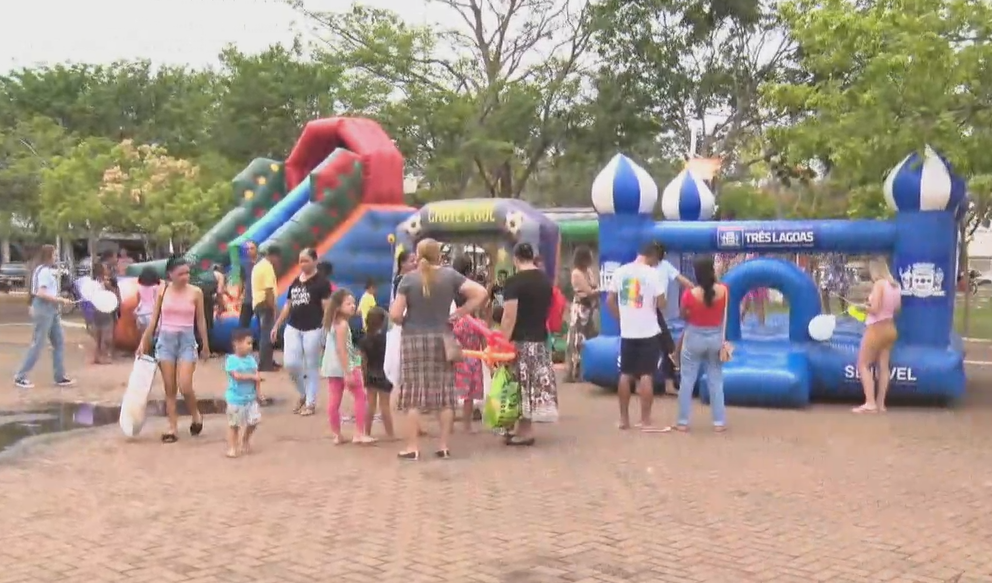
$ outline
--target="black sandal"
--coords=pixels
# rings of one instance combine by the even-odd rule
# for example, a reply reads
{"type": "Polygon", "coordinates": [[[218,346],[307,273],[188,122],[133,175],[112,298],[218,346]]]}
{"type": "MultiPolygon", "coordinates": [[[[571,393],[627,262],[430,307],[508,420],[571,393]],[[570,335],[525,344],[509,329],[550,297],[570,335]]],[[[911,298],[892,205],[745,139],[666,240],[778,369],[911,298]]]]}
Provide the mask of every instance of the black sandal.
{"type": "Polygon", "coordinates": [[[419,461],[419,451],[410,451],[406,452],[397,453],[397,457],[402,460],[415,461],[419,461]]]}
{"type": "Polygon", "coordinates": [[[203,425],[202,421],[200,422],[192,422],[189,429],[191,436],[195,437],[200,435],[203,429],[203,425]]]}
{"type": "Polygon", "coordinates": [[[523,446],[521,447],[533,446],[535,443],[535,438],[532,437],[524,439],[517,440],[515,435],[506,441],[506,445],[511,446],[523,446]]]}
{"type": "Polygon", "coordinates": [[[179,440],[175,433],[163,433],[161,436],[162,443],[175,443],[179,440]]]}
{"type": "Polygon", "coordinates": [[[435,453],[435,457],[442,459],[451,459],[451,452],[447,449],[442,450],[437,450],[435,453]]]}

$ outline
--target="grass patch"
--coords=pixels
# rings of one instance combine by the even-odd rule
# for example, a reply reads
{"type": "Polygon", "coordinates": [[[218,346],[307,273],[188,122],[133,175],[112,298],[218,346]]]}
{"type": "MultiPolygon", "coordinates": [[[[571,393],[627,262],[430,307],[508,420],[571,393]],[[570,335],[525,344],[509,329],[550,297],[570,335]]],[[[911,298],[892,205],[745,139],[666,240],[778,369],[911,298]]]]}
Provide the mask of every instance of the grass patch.
{"type": "Polygon", "coordinates": [[[971,338],[992,340],[992,299],[978,297],[972,298],[967,327],[965,323],[963,299],[959,296],[955,305],[954,325],[957,332],[963,336],[971,338]]]}

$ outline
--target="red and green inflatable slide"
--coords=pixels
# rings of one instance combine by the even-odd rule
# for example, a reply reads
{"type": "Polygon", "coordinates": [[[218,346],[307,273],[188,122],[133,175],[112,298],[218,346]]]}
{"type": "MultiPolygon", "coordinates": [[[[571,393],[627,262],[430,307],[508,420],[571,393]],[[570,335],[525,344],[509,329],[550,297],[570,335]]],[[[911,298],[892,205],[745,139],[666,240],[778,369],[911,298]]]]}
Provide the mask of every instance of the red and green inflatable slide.
{"type": "MultiPolygon", "coordinates": [[[[298,274],[297,256],[306,247],[314,248],[320,259],[334,264],[334,284],[351,289],[358,297],[369,280],[377,282],[383,305],[388,300],[394,257],[388,235],[416,209],[403,204],[404,160],[393,142],[377,122],[369,119],[338,117],[315,120],[306,124],[299,139],[284,162],[260,159],[252,162],[233,182],[235,207],[191,248],[188,257],[200,273],[208,272],[213,264],[220,264],[229,270],[229,279],[237,281],[247,242],[254,241],[262,251],[277,245],[282,255],[277,271],[279,278],[277,289],[281,305],[287,288],[298,274]]],[[[230,334],[238,325],[239,298],[233,297],[229,300],[230,311],[215,318],[211,346],[223,349],[230,346],[230,334]]],[[[143,266],[134,265],[128,274],[137,275],[143,266]]],[[[228,295],[236,295],[236,289],[228,289],[228,295]]]]}

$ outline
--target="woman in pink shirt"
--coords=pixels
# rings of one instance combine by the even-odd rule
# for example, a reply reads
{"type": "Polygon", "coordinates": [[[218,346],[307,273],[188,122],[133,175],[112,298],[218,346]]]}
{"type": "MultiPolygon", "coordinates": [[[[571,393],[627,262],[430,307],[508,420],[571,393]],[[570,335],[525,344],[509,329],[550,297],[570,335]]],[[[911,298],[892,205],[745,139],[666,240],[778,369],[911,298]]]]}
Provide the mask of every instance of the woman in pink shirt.
{"type": "Polygon", "coordinates": [[[189,429],[192,436],[197,436],[203,431],[202,416],[198,410],[197,401],[193,388],[193,377],[198,355],[205,360],[210,354],[202,289],[190,284],[190,266],[182,257],[172,257],[167,264],[168,282],[157,295],[156,305],[147,328],[142,336],[138,349],[138,355],[146,354],[155,335],[155,355],[162,373],[169,430],[161,436],[164,443],[173,443],[177,441],[178,428],[177,394],[181,392],[192,417],[192,422],[189,429]],[[196,334],[197,327],[202,333],[203,341],[198,348],[196,334]]]}
{"type": "Polygon", "coordinates": [[[890,380],[890,360],[892,348],[898,337],[894,317],[901,307],[901,290],[884,259],[872,259],[869,263],[869,272],[873,282],[867,305],[866,329],[859,349],[857,365],[865,397],[865,403],[852,411],[856,413],[873,413],[885,411],[885,399],[890,380]],[[877,394],[872,370],[873,364],[878,375],[877,394]]]}

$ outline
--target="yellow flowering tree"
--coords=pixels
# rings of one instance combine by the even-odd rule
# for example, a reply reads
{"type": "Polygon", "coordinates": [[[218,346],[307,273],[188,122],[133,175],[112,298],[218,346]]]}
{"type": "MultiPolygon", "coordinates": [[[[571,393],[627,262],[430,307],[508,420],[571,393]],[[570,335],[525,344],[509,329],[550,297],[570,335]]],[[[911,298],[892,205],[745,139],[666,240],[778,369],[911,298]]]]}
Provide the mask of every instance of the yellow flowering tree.
{"type": "Polygon", "coordinates": [[[63,232],[83,227],[91,237],[105,230],[142,233],[156,242],[173,241],[178,247],[184,247],[196,238],[218,218],[230,196],[229,184],[212,182],[204,177],[200,167],[193,161],[170,156],[164,148],[125,141],[108,146],[102,142],[84,141],[64,158],[58,160],[42,178],[42,204],[49,212],[43,214],[50,226],[63,232]]]}

